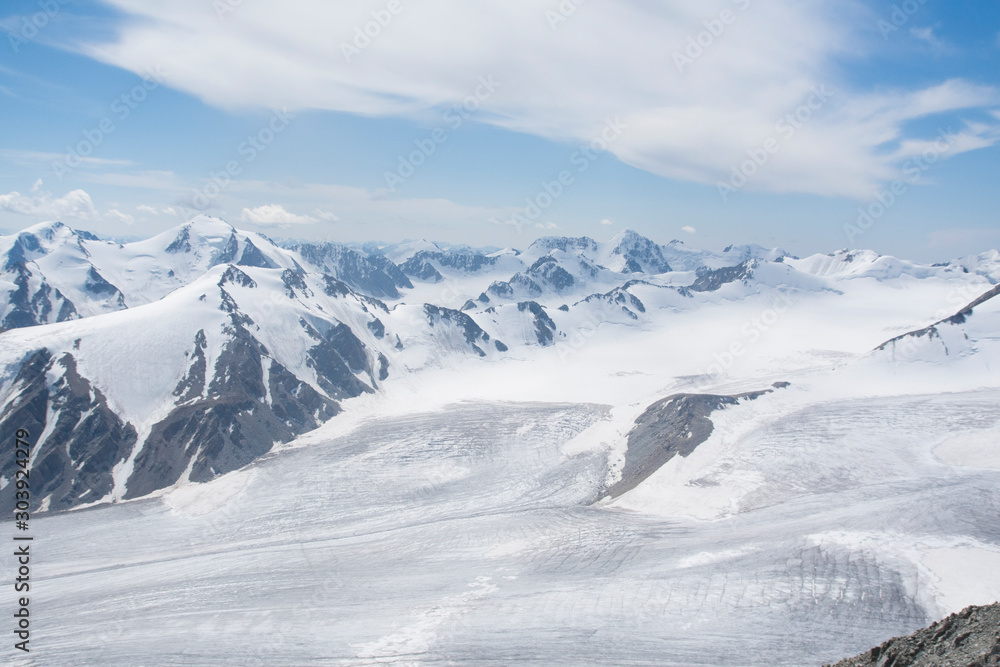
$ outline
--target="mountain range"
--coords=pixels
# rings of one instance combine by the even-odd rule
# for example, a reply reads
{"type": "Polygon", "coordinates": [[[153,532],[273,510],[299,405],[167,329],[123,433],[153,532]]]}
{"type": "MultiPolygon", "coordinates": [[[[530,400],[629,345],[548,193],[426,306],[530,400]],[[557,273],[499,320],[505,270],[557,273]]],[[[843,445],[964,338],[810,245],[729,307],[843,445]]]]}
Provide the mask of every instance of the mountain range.
{"type": "MultiPolygon", "coordinates": [[[[995,252],[930,267],[864,251],[846,251],[798,259],[778,249],[733,245],[720,252],[694,251],[677,240],[662,246],[628,229],[603,244],[589,238],[541,237],[525,249],[480,250],[419,242],[357,248],[331,243],[277,243],[259,234],[237,230],[221,220],[203,216],[144,241],[120,244],[56,223],[38,225],[0,240],[0,323],[2,327],[0,437],[25,427],[40,436],[31,464],[41,472],[33,510],[56,510],[139,497],[186,480],[203,482],[241,467],[342,412],[344,401],[380,390],[380,384],[394,374],[404,375],[471,357],[498,359],[529,347],[565,346],[575,333],[602,326],[630,327],[659,320],[657,315],[755,295],[836,292],[843,281],[870,278],[880,281],[960,280],[985,289],[1000,277],[1000,258],[995,252]]],[[[958,345],[948,331],[962,327],[961,314],[912,334],[958,345]]],[[[12,508],[12,461],[1,470],[0,507],[12,508]]],[[[879,348],[890,352],[900,345],[899,336],[879,348]]]]}
{"type": "MultiPolygon", "coordinates": [[[[166,664],[177,657],[205,664],[371,664],[376,662],[771,665],[815,664],[860,653],[966,607],[1000,599],[1000,385],[1000,253],[993,251],[936,264],[913,262],[860,249],[801,257],[751,244],[705,252],[675,240],[662,245],[627,229],[610,239],[542,237],[521,250],[418,241],[395,244],[281,243],[204,216],[145,240],[120,244],[56,223],[40,224],[0,240],[0,439],[29,432],[32,529],[45,538],[44,564],[31,587],[53,636],[75,638],[44,649],[57,664],[166,664]],[[91,608],[107,609],[118,621],[110,627],[91,608]]],[[[0,509],[16,506],[15,461],[0,463],[0,509]]]]}

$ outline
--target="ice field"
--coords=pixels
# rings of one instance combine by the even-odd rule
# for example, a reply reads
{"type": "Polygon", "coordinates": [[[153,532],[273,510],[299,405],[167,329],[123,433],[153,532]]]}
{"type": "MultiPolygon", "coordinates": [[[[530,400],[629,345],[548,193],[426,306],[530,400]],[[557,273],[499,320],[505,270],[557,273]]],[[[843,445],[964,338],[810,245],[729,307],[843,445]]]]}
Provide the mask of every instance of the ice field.
{"type": "MultiPolygon", "coordinates": [[[[668,467],[613,504],[594,503],[606,474],[607,452],[585,449],[569,457],[561,451],[575,436],[609,418],[607,407],[582,404],[468,403],[430,412],[367,420],[329,435],[332,424],[304,438],[304,445],[275,452],[249,467],[204,485],[185,486],[156,498],[35,519],[37,563],[33,571],[33,665],[233,665],[504,664],[815,665],[859,652],[891,636],[910,632],[940,615],[1000,593],[1000,469],[974,446],[998,435],[1000,390],[804,404],[779,392],[759,400],[752,429],[720,427],[703,446],[712,461],[682,460],[688,473],[668,467]],[[690,518],[688,493],[702,493],[719,508],[713,520],[690,518]],[[677,513],[664,503],[672,487],[677,513]],[[976,568],[970,578],[955,564],[976,568]]],[[[724,418],[739,423],[740,405],[724,418]]]]}

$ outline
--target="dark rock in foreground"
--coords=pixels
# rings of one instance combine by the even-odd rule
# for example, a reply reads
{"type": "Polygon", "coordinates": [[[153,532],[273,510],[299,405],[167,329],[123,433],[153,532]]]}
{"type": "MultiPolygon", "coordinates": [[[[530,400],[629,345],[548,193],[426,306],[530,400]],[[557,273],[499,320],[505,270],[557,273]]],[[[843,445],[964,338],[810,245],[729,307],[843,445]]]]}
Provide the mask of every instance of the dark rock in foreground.
{"type": "Polygon", "coordinates": [[[832,667],[986,667],[1000,664],[1000,602],[988,606],[971,606],[907,637],[894,638],[856,657],[842,660],[832,667]]]}

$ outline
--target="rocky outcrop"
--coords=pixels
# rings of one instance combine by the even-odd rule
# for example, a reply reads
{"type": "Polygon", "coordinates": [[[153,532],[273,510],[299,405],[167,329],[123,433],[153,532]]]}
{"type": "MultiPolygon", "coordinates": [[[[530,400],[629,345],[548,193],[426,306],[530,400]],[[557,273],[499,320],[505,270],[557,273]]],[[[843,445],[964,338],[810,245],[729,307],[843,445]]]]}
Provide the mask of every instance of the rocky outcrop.
{"type": "MultiPolygon", "coordinates": [[[[453,327],[461,333],[464,340],[478,356],[487,356],[482,347],[489,343],[491,338],[470,316],[461,311],[435,306],[431,304],[424,304],[424,313],[431,327],[442,325],[453,327]]],[[[495,340],[497,351],[506,351],[506,346],[495,340]]]]}
{"type": "Polygon", "coordinates": [[[736,265],[712,270],[703,268],[697,271],[695,282],[687,288],[695,292],[705,292],[716,291],[726,284],[738,281],[748,282],[753,276],[754,270],[758,264],[758,260],[754,259],[736,265]]]}
{"type": "Polygon", "coordinates": [[[940,327],[947,325],[957,325],[964,324],[973,313],[974,309],[989,300],[1000,296],[1000,285],[996,285],[953,315],[938,321],[929,326],[897,336],[885,342],[875,349],[878,351],[883,351],[901,342],[925,337],[930,338],[940,337],[940,327]]]}
{"type": "Polygon", "coordinates": [[[634,426],[627,436],[627,447],[624,465],[620,479],[605,490],[603,496],[615,498],[633,489],[677,455],[685,457],[691,454],[697,446],[706,441],[714,429],[710,416],[712,412],[739,403],[744,400],[753,400],[771,391],[771,389],[734,395],[690,394],[675,394],[650,405],[636,420],[634,426]]]}
{"type": "Polygon", "coordinates": [[[301,243],[285,246],[290,250],[296,251],[311,268],[318,272],[332,275],[349,286],[355,291],[372,297],[395,299],[400,297],[399,288],[412,288],[412,284],[400,268],[384,256],[376,254],[367,255],[344,245],[333,243],[301,243]]]}
{"type": "Polygon", "coordinates": [[[527,312],[532,316],[535,329],[536,338],[539,344],[543,346],[547,346],[553,344],[554,335],[557,331],[557,327],[551,318],[540,304],[534,301],[519,302],[517,306],[519,312],[527,312]]]}
{"type": "Polygon", "coordinates": [[[987,606],[971,606],[909,636],[894,638],[858,656],[837,662],[833,667],[987,667],[1000,665],[1000,602],[987,606]]]}
{"type": "MultiPolygon", "coordinates": [[[[112,471],[115,465],[125,459],[136,443],[137,434],[131,424],[124,423],[109,406],[105,396],[78,373],[76,360],[69,352],[56,359],[46,348],[33,353],[22,366],[13,385],[14,399],[8,402],[0,415],[0,435],[4,442],[12,442],[17,429],[26,429],[32,436],[31,490],[33,511],[44,504],[51,510],[66,509],[81,504],[99,501],[112,491],[114,486],[112,471]],[[37,439],[46,431],[48,436],[41,443],[37,439]]],[[[0,492],[0,510],[9,515],[15,504],[14,484],[7,484],[0,492]]],[[[9,481],[14,478],[15,458],[6,456],[0,474],[9,481]]]]}

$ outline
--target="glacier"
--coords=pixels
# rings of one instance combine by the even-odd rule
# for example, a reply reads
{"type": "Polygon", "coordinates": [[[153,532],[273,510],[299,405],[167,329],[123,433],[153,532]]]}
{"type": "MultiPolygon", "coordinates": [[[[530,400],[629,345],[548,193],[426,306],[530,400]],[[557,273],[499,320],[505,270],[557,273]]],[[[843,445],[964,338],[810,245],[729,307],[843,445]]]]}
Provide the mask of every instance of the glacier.
{"type": "MultiPolygon", "coordinates": [[[[0,426],[31,414],[46,453],[68,450],[59,481],[90,495],[46,495],[33,518],[32,652],[23,665],[265,665],[480,664],[819,665],[858,653],[966,606],[1000,599],[1000,296],[997,252],[927,266],[858,249],[800,258],[751,244],[713,252],[656,244],[630,231],[606,242],[548,237],[523,250],[482,250],[421,242],[374,248],[298,243],[282,245],[204,217],[143,243],[115,244],[60,226],[41,226],[1,240],[6,315],[18,311],[0,335],[0,426]],[[750,396],[754,399],[717,402],[694,445],[609,494],[637,454],[630,434],[651,407],[675,396],[750,396]],[[134,432],[93,454],[85,424],[134,432]],[[150,440],[182,415],[206,440],[150,440]],[[73,303],[63,319],[40,298],[17,301],[25,290],[73,303]],[[219,404],[234,406],[227,420],[191,412],[219,404]],[[121,294],[85,287],[91,269],[121,294]],[[223,437],[226,446],[210,450],[207,437],[223,437]]],[[[0,498],[11,476],[0,469],[0,498]]]]}

